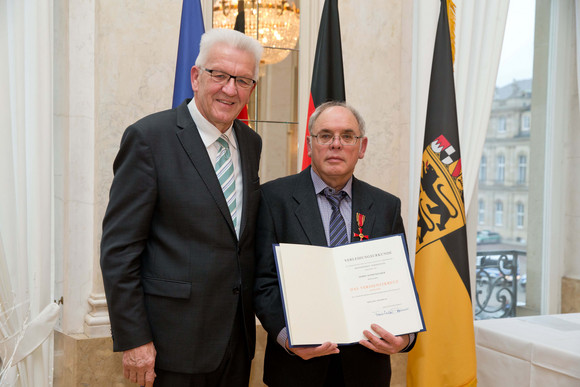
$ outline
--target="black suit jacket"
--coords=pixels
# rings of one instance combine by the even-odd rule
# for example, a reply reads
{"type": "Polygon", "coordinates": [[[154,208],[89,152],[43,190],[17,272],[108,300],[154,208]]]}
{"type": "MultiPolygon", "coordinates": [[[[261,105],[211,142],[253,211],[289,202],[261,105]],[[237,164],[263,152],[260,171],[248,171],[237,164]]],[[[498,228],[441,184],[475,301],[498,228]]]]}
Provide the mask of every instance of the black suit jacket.
{"type": "MultiPolygon", "coordinates": [[[[327,243],[315,192],[310,173],[310,167],[298,174],[270,182],[262,185],[262,195],[257,224],[255,307],[257,316],[268,333],[268,340],[264,364],[264,382],[271,386],[322,386],[330,360],[329,356],[315,358],[307,361],[289,354],[276,341],[276,337],[285,325],[284,316],[272,247],[272,243],[290,243],[326,246],[327,243]]],[[[353,177],[352,188],[352,231],[358,231],[356,220],[356,212],[366,215],[363,231],[370,239],[405,232],[400,212],[401,203],[398,198],[353,177]]],[[[389,356],[376,353],[358,344],[340,347],[340,355],[346,386],[385,386],[389,384],[391,372],[389,356]]]]}
{"type": "Polygon", "coordinates": [[[157,351],[156,366],[166,370],[185,373],[205,373],[215,370],[222,360],[232,331],[239,301],[242,306],[248,352],[253,357],[255,342],[255,323],[252,302],[254,275],[254,246],[255,222],[260,193],[258,171],[262,140],[253,130],[236,120],[234,125],[243,175],[243,208],[239,241],[236,234],[226,202],[206,149],[187,107],[188,100],[176,108],[147,116],[126,129],[114,165],[114,176],[103,226],[101,246],[101,266],[109,311],[115,351],[127,350],[153,341],[157,351]]]}

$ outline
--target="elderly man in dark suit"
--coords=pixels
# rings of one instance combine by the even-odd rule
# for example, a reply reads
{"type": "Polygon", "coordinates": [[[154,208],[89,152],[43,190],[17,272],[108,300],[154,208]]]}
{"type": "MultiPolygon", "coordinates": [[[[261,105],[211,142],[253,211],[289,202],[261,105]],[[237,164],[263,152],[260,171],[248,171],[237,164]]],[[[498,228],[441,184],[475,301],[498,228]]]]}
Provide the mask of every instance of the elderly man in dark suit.
{"type": "Polygon", "coordinates": [[[338,347],[336,343],[327,343],[314,347],[289,347],[276,269],[271,244],[288,243],[331,246],[350,242],[358,228],[355,214],[359,213],[365,216],[363,231],[370,239],[404,232],[400,199],[353,177],[356,162],[364,157],[368,139],[364,135],[364,120],[354,108],[342,102],[327,102],[316,109],[310,119],[308,149],[313,164],[301,173],[264,184],[258,219],[256,239],[257,252],[255,298],[256,313],[268,333],[268,339],[264,364],[264,382],[270,386],[333,386],[389,386],[391,373],[389,354],[410,350],[414,344],[415,335],[394,336],[376,324],[370,327],[380,338],[367,331],[363,332],[366,338],[358,344],[338,347]],[[343,241],[336,227],[331,223],[342,222],[343,241]]]}
{"type": "Polygon", "coordinates": [[[260,196],[258,171],[262,139],[251,129],[235,118],[247,103],[256,83],[262,51],[260,43],[236,31],[215,29],[202,36],[199,55],[191,72],[191,82],[195,97],[174,109],[152,114],[129,126],[122,137],[120,149],[113,166],[114,174],[109,203],[104,220],[101,247],[101,265],[108,305],[115,351],[122,351],[125,377],[141,385],[167,386],[247,386],[255,344],[255,320],[252,303],[255,222],[260,196]]]}

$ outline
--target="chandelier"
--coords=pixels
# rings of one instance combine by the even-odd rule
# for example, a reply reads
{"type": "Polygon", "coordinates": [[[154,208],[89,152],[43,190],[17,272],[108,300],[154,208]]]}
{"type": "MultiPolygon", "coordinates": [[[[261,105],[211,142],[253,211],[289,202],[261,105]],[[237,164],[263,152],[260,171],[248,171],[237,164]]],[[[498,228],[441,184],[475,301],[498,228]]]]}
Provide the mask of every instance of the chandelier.
{"type": "MultiPolygon", "coordinates": [[[[289,4],[286,0],[244,0],[245,34],[255,38],[263,45],[264,51],[261,62],[263,64],[273,64],[282,61],[296,45],[299,37],[299,11],[293,3],[289,4]]],[[[238,12],[238,0],[215,0],[213,8],[213,28],[219,28],[234,29],[238,12]]]]}

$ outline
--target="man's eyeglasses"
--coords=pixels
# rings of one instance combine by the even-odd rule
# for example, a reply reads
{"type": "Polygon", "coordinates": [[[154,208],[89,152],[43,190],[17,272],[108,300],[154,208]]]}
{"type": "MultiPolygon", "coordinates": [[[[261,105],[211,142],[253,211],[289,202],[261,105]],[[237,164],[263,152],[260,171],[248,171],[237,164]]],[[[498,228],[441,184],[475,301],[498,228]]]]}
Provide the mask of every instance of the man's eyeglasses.
{"type": "Polygon", "coordinates": [[[335,137],[338,137],[341,145],[346,146],[352,146],[357,144],[358,140],[365,136],[357,136],[351,133],[344,133],[337,136],[330,133],[321,133],[317,135],[312,135],[320,145],[329,145],[334,142],[335,137]]]}
{"type": "Polygon", "coordinates": [[[201,69],[209,73],[211,77],[214,82],[220,85],[224,85],[228,83],[231,77],[233,78],[237,87],[245,89],[251,88],[256,82],[256,81],[250,78],[243,77],[239,76],[234,76],[224,72],[216,70],[201,67],[201,69]]]}

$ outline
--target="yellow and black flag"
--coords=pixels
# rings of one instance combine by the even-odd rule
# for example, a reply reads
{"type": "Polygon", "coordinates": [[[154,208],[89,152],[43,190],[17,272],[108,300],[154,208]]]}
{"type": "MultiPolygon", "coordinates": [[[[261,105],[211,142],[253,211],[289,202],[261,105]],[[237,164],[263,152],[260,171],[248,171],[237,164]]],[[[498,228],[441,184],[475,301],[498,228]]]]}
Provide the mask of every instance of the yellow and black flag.
{"type": "Polygon", "coordinates": [[[416,242],[415,280],[425,321],[426,332],[420,334],[413,350],[408,354],[407,385],[411,387],[422,386],[475,386],[477,382],[473,316],[470,291],[469,263],[467,245],[461,164],[453,71],[453,45],[449,26],[454,24],[454,5],[442,0],[436,36],[429,91],[423,151],[416,242]]]}

